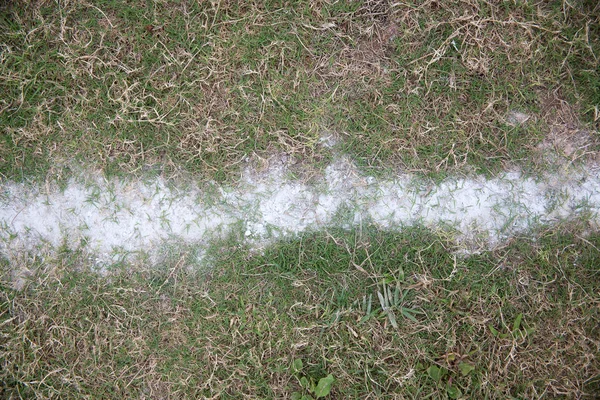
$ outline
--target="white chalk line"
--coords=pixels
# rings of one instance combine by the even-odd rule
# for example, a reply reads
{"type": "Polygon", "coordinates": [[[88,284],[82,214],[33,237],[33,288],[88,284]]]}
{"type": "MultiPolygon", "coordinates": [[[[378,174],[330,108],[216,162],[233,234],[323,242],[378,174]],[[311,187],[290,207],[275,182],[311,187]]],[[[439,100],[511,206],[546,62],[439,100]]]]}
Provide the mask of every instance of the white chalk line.
{"type": "Polygon", "coordinates": [[[216,185],[202,186],[170,187],[161,178],[151,182],[96,179],[87,184],[79,183],[73,178],[63,191],[57,189],[45,194],[43,188],[14,183],[5,183],[0,190],[0,252],[9,259],[23,250],[34,251],[43,244],[55,248],[66,242],[69,246],[76,246],[84,241],[89,251],[104,263],[118,255],[142,252],[150,253],[168,241],[205,247],[215,236],[221,237],[232,229],[243,229],[246,240],[258,247],[280,237],[335,226],[348,227],[364,224],[373,224],[383,229],[393,230],[420,224],[433,228],[451,228],[459,241],[490,247],[517,233],[585,214],[597,224],[600,207],[600,175],[595,168],[545,176],[539,179],[528,178],[517,172],[504,173],[490,180],[480,176],[468,178],[449,178],[438,184],[429,183],[410,175],[399,175],[393,179],[381,180],[361,175],[349,161],[340,158],[326,168],[322,178],[312,185],[286,178],[286,168],[279,165],[260,175],[249,170],[238,184],[226,188],[216,185]]]}

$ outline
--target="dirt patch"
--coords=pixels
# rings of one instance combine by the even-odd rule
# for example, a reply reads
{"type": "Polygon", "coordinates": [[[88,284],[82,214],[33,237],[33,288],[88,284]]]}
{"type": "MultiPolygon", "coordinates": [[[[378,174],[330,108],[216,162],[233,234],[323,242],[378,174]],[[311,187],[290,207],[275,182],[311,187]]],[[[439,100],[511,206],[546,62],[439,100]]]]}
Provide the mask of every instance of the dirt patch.
{"type": "Polygon", "coordinates": [[[369,28],[368,37],[360,41],[355,49],[350,52],[351,59],[357,62],[361,62],[370,65],[378,65],[383,60],[387,58],[387,50],[399,33],[399,29],[396,23],[390,22],[379,27],[375,25],[369,28]]]}
{"type": "Polygon", "coordinates": [[[553,91],[540,94],[540,103],[541,107],[540,118],[546,126],[548,130],[547,135],[543,142],[537,148],[547,156],[548,151],[554,153],[558,159],[552,161],[561,161],[572,162],[578,159],[582,159],[595,162],[600,161],[600,155],[595,148],[598,144],[598,140],[594,137],[594,132],[585,128],[578,118],[579,113],[576,107],[566,102],[558,90],[553,91]]]}

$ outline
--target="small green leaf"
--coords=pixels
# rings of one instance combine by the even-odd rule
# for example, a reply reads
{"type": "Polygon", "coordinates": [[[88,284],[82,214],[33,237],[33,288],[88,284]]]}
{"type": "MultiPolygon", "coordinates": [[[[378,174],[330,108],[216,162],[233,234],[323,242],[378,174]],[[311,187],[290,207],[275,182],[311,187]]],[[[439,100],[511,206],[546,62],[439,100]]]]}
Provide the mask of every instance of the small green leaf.
{"type": "Polygon", "coordinates": [[[405,278],[405,273],[402,267],[399,267],[398,270],[398,280],[402,282],[405,278]]]}
{"type": "Polygon", "coordinates": [[[441,369],[437,366],[435,365],[431,365],[427,370],[427,372],[428,376],[434,380],[435,382],[439,382],[440,381],[442,377],[442,373],[441,369]]]}
{"type": "Polygon", "coordinates": [[[492,334],[496,337],[498,337],[499,333],[498,330],[496,330],[491,324],[488,326],[492,334]]]}
{"type": "Polygon", "coordinates": [[[302,377],[300,380],[300,383],[302,387],[310,391],[312,391],[311,385],[309,381],[306,377],[302,377]]]}
{"type": "Polygon", "coordinates": [[[291,400],[301,400],[303,396],[302,395],[301,393],[297,392],[293,392],[291,396],[291,400]]]}
{"type": "Polygon", "coordinates": [[[321,398],[326,396],[330,393],[332,385],[335,379],[334,379],[333,375],[329,374],[327,377],[323,378],[320,379],[317,386],[315,390],[315,394],[317,398],[321,398]]]}
{"type": "Polygon", "coordinates": [[[513,326],[512,332],[515,333],[518,331],[519,331],[523,316],[523,314],[521,313],[519,314],[518,314],[514,321],[513,326]]]}
{"type": "Polygon", "coordinates": [[[466,376],[472,372],[475,368],[475,367],[469,364],[461,362],[459,365],[459,368],[463,376],[466,376]]]}
{"type": "Polygon", "coordinates": [[[313,400],[313,397],[309,395],[303,395],[301,399],[299,400],[313,400]]]}
{"type": "Polygon", "coordinates": [[[378,290],[377,294],[380,302],[381,307],[385,312],[388,308],[388,306],[386,300],[382,294],[378,290]]]}
{"type": "Polygon", "coordinates": [[[293,361],[292,368],[293,372],[295,373],[299,373],[303,368],[303,363],[301,359],[296,359],[293,361]]]}
{"type": "Polygon", "coordinates": [[[462,396],[461,390],[454,386],[448,386],[447,388],[447,392],[448,396],[452,399],[457,399],[462,396]]]}
{"type": "Polygon", "coordinates": [[[391,309],[390,308],[387,312],[388,318],[392,326],[396,329],[398,328],[398,324],[397,324],[395,315],[391,309]]]}
{"type": "Polygon", "coordinates": [[[418,323],[418,321],[412,313],[416,313],[416,311],[408,308],[402,307],[401,310],[402,315],[412,321],[416,323],[418,323]]]}
{"type": "Polygon", "coordinates": [[[409,290],[407,289],[402,292],[402,297],[400,298],[400,302],[403,302],[407,296],[409,292],[409,290]]]}
{"type": "Polygon", "coordinates": [[[368,321],[372,316],[372,314],[368,314],[364,316],[359,320],[358,325],[360,325],[368,321]]]}

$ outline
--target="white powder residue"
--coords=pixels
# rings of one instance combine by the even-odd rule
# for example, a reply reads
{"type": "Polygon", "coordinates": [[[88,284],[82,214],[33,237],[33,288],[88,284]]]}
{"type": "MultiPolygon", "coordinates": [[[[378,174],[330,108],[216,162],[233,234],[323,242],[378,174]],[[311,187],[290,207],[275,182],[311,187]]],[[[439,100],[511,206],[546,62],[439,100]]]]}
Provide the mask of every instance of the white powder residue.
{"type": "Polygon", "coordinates": [[[341,158],[325,169],[322,179],[312,185],[285,178],[285,168],[280,166],[261,174],[248,172],[239,184],[233,187],[216,187],[218,194],[204,192],[197,187],[172,188],[159,179],[151,183],[139,181],[124,182],[96,179],[85,185],[73,181],[62,191],[43,192],[41,188],[12,183],[4,184],[0,190],[0,252],[11,260],[24,250],[35,250],[38,246],[46,244],[56,247],[64,243],[74,247],[82,243],[103,262],[110,261],[115,256],[143,251],[151,253],[167,241],[174,240],[180,243],[206,245],[213,238],[241,226],[245,237],[252,243],[260,245],[282,236],[335,225],[346,226],[367,221],[386,229],[396,229],[417,224],[433,227],[448,227],[456,231],[459,240],[483,242],[484,246],[492,246],[515,233],[575,216],[585,211],[597,222],[600,205],[600,178],[597,171],[589,170],[548,176],[538,181],[512,172],[487,180],[480,176],[473,179],[448,179],[438,184],[423,181],[409,175],[398,176],[393,180],[380,180],[360,175],[351,163],[341,158]],[[343,210],[351,210],[345,218],[343,210]]]}

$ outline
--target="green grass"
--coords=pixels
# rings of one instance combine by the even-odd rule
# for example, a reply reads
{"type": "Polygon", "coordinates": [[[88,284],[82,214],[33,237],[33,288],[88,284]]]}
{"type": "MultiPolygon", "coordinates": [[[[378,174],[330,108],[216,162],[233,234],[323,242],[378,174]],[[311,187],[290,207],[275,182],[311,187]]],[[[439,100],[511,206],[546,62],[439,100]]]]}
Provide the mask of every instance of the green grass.
{"type": "Polygon", "coordinates": [[[519,238],[500,249],[464,258],[453,255],[454,245],[425,229],[415,228],[392,234],[372,229],[309,234],[279,243],[259,254],[240,246],[236,236],[214,245],[210,253],[214,268],[202,269],[193,266],[190,248],[171,254],[171,261],[150,270],[143,265],[126,265],[102,277],[89,272],[87,258],[82,251],[64,249],[55,257],[36,262],[37,269],[20,292],[9,289],[8,264],[2,264],[4,274],[0,316],[2,336],[0,351],[3,397],[83,398],[163,397],[276,398],[309,395],[322,378],[333,375],[330,398],[530,398],[579,397],[598,393],[598,352],[600,235],[585,233],[585,225],[562,225],[539,232],[533,239],[519,238]],[[383,312],[377,293],[385,293],[390,310],[383,312]]]}
{"type": "MultiPolygon", "coordinates": [[[[285,155],[296,177],[312,176],[335,158],[345,154],[367,174],[376,175],[402,170],[439,177],[473,172],[491,174],[513,167],[533,173],[598,159],[600,86],[600,9],[594,0],[558,1],[280,1],[38,1],[0,1],[0,180],[57,182],[62,189],[78,171],[100,171],[108,176],[191,176],[193,181],[233,181],[247,163],[259,163],[273,155],[285,155]],[[528,114],[530,120],[520,125],[510,121],[512,112],[528,114]],[[332,136],[333,148],[320,143],[323,136],[332,136]]],[[[197,255],[206,249],[165,245],[157,266],[147,257],[118,263],[99,274],[84,246],[26,253],[0,263],[0,398],[314,398],[321,394],[334,398],[591,398],[600,393],[599,296],[600,235],[583,222],[573,221],[509,240],[494,250],[470,256],[456,256],[456,242],[420,227],[389,233],[372,228],[311,233],[275,243],[260,251],[250,249],[238,234],[212,244],[204,265],[198,265],[197,255]]],[[[351,210],[339,211],[339,223],[345,223],[351,210]]]]}
{"type": "Polygon", "coordinates": [[[26,7],[19,1],[4,3],[0,19],[0,89],[4,95],[0,101],[0,175],[12,180],[52,177],[75,162],[104,171],[107,175],[142,174],[151,169],[173,174],[183,170],[221,181],[231,179],[247,158],[285,152],[307,168],[319,170],[332,151],[319,145],[319,136],[332,132],[338,139],[338,150],[348,153],[370,174],[401,168],[432,175],[468,170],[491,174],[512,163],[529,170],[544,164],[538,147],[555,128],[564,133],[567,122],[589,133],[569,159],[583,159],[586,151],[596,152],[600,82],[598,70],[600,12],[592,2],[485,2],[476,0],[415,3],[370,2],[219,2],[119,1],[103,0],[92,3],[43,1],[26,7]],[[530,123],[517,128],[504,123],[511,109],[532,115],[530,123]],[[545,116],[559,114],[563,100],[575,111],[572,121],[555,121],[545,116]]]}

